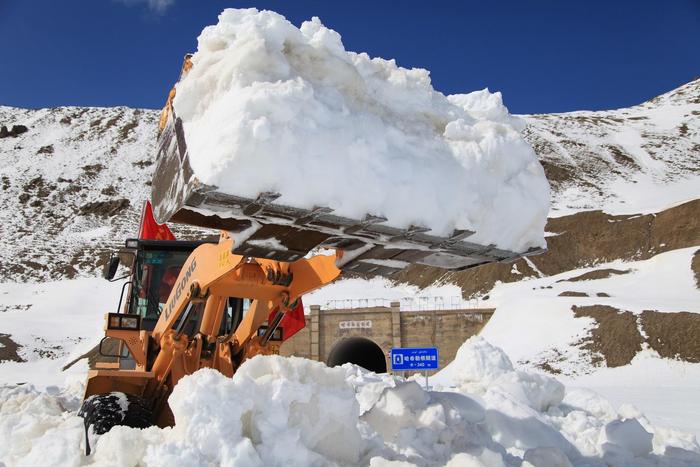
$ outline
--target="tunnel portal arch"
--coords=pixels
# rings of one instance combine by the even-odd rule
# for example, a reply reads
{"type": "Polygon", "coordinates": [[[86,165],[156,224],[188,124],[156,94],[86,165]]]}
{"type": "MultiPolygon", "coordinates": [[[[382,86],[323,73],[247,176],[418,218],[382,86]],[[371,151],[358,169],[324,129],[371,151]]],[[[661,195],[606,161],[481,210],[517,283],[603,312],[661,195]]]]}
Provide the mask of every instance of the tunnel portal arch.
{"type": "Polygon", "coordinates": [[[363,337],[350,337],[337,342],[333,347],[328,357],[327,364],[329,367],[338,366],[348,363],[353,363],[376,373],[387,373],[386,357],[380,346],[371,340],[363,337]]]}

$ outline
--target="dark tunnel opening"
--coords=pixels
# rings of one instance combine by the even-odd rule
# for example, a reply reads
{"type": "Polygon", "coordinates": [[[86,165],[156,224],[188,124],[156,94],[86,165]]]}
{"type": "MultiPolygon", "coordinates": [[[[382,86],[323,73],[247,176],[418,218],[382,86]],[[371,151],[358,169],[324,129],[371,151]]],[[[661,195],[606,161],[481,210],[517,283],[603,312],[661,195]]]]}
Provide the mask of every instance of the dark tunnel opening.
{"type": "Polygon", "coordinates": [[[383,351],[377,344],[370,340],[362,337],[350,337],[338,342],[332,349],[327,361],[327,365],[331,367],[342,365],[345,363],[353,363],[376,373],[387,373],[386,359],[383,351]]]}

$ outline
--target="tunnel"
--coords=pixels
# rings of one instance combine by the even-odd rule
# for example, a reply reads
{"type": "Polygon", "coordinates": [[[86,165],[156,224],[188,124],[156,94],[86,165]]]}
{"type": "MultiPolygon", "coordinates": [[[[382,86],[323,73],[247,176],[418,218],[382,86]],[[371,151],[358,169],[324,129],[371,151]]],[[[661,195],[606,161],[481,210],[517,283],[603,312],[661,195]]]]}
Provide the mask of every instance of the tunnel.
{"type": "Polygon", "coordinates": [[[370,340],[362,337],[351,337],[342,340],[334,345],[327,360],[327,365],[331,367],[342,365],[345,363],[353,363],[376,373],[387,373],[386,359],[383,351],[377,344],[370,340]]]}

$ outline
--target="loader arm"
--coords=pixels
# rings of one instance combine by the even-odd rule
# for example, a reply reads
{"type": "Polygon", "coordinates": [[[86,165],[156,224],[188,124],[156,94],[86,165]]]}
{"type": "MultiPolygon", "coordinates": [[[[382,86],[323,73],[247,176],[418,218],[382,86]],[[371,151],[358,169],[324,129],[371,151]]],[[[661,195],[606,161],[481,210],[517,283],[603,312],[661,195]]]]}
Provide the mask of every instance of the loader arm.
{"type": "Polygon", "coordinates": [[[235,241],[223,231],[218,244],[203,244],[196,248],[184,264],[153,331],[153,339],[160,344],[166,334],[175,331],[181,334],[187,314],[198,303],[204,303],[204,308],[198,330],[200,334],[211,339],[216,338],[223,308],[228,297],[243,297],[253,300],[252,306],[235,332],[236,345],[244,345],[257,331],[272,309],[279,307],[283,312],[299,297],[336,279],[341,273],[335,264],[336,256],[321,255],[310,258],[303,258],[291,263],[287,263],[261,258],[250,258],[232,253],[235,241]]]}

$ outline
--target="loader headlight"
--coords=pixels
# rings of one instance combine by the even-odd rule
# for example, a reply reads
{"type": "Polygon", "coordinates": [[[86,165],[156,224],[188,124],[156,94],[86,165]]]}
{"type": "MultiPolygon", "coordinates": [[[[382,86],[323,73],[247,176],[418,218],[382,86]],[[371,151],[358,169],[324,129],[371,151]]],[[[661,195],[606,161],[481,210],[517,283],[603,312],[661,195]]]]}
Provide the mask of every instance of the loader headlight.
{"type": "Polygon", "coordinates": [[[140,329],[140,315],[126,314],[109,313],[107,321],[107,328],[115,330],[136,330],[140,329]]]}

